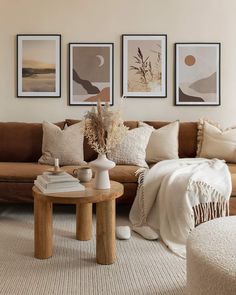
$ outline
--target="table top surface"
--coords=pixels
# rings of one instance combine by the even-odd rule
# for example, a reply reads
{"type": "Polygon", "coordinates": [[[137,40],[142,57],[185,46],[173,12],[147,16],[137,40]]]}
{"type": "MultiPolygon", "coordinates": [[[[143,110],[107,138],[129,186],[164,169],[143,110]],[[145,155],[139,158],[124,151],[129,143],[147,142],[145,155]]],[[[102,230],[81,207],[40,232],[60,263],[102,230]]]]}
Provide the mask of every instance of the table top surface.
{"type": "Polygon", "coordinates": [[[124,189],[123,184],[119,183],[120,182],[111,181],[111,188],[109,189],[102,190],[94,189],[91,182],[86,183],[82,183],[85,187],[85,191],[67,192],[53,193],[45,194],[40,191],[36,186],[33,186],[32,190],[33,192],[33,196],[36,197],[47,198],[45,199],[49,200],[54,203],[65,203],[69,204],[80,203],[95,203],[112,200],[118,198],[123,195],[124,191],[124,189]]]}

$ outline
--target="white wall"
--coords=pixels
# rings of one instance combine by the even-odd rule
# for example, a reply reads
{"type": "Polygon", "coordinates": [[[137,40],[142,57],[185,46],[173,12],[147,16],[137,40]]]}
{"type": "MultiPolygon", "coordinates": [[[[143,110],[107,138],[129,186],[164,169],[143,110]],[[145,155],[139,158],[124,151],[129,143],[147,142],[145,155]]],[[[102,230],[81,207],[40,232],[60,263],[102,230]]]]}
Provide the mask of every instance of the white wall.
{"type": "Polygon", "coordinates": [[[170,120],[179,119],[183,121],[196,120],[201,116],[220,121],[224,126],[236,124],[236,97],[235,93],[236,83],[236,0],[230,0],[97,0],[0,0],[0,121],[39,121],[46,120],[55,121],[67,118],[80,118],[89,107],[75,106],[68,106],[68,42],[115,42],[115,103],[118,104],[120,99],[121,43],[121,34],[130,33],[166,33],[168,37],[168,97],[164,99],[152,98],[128,98],[123,105],[125,119],[170,120]],[[173,105],[174,95],[173,91],[174,79],[174,47],[173,42],[222,42],[221,86],[222,90],[222,105],[217,107],[177,107],[173,105]],[[15,35],[21,33],[62,33],[62,97],[53,99],[27,98],[16,98],[16,46],[15,35]]]}

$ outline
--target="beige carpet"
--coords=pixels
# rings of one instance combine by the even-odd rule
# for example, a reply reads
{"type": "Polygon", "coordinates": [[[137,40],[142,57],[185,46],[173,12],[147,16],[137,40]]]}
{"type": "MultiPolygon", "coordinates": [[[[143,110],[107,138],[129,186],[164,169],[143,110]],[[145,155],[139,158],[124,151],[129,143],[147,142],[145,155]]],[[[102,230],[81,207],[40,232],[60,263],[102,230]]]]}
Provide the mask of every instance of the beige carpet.
{"type": "MultiPolygon", "coordinates": [[[[74,240],[75,223],[74,207],[57,207],[54,213],[54,256],[46,260],[38,260],[33,257],[33,211],[31,206],[22,205],[10,206],[0,205],[0,294],[11,295],[58,294],[99,295],[111,294],[118,295],[184,294],[185,278],[185,261],[168,251],[161,242],[144,240],[134,233],[129,241],[117,241],[117,262],[110,266],[97,265],[95,261],[95,237],[90,241],[83,242],[74,240]]],[[[127,210],[120,208],[117,214],[117,224],[128,224],[127,210]]]]}

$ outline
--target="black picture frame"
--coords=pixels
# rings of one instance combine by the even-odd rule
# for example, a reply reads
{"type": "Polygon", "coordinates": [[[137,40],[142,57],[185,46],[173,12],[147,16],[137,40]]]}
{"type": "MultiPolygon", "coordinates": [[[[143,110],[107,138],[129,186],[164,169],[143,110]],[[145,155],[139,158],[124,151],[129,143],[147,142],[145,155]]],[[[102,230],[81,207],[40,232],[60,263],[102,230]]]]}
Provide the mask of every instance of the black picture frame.
{"type": "MultiPolygon", "coordinates": [[[[124,98],[167,98],[167,34],[122,34],[122,62],[121,91],[124,98]],[[159,74],[161,82],[160,85],[161,91],[128,91],[128,83],[129,85],[128,76],[128,45],[125,44],[130,40],[139,41],[145,41],[156,40],[161,41],[161,69],[159,74]]],[[[154,87],[158,88],[158,85],[154,79],[151,82],[154,87]]],[[[135,56],[131,56],[137,61],[135,56]]],[[[149,53],[153,52],[150,49],[149,53]]],[[[150,86],[148,89],[150,90],[150,86]]]]}
{"type": "MultiPolygon", "coordinates": [[[[97,105],[97,99],[100,98],[102,104],[108,101],[110,106],[114,105],[114,43],[110,42],[70,42],[69,45],[69,88],[69,95],[68,104],[71,106],[93,106],[97,105]],[[95,83],[98,85],[94,85],[94,82],[80,77],[80,73],[76,73],[77,81],[77,86],[81,88],[82,92],[87,92],[87,93],[77,95],[77,99],[75,96],[73,91],[76,86],[73,83],[75,74],[73,68],[74,64],[73,55],[73,48],[77,47],[94,48],[95,52],[93,53],[87,50],[87,54],[91,54],[86,58],[92,61],[95,68],[96,72],[99,72],[97,68],[103,67],[105,63],[106,68],[103,72],[104,77],[105,76],[104,71],[107,73],[108,70],[109,74],[109,81],[95,83]],[[109,48],[109,57],[106,52],[104,48],[109,48]],[[88,87],[79,83],[84,83],[84,80],[90,88],[89,90],[88,87]],[[90,99],[90,102],[86,101],[78,101],[81,99],[90,99]],[[97,58],[100,64],[97,65],[94,58],[97,58]],[[101,52],[103,48],[103,54],[106,54],[104,58],[101,52]],[[101,91],[98,87],[104,87],[101,91]],[[101,99],[105,96],[107,99],[103,100],[101,99]],[[91,97],[86,97],[93,94],[95,95],[91,97]],[[106,84],[106,87],[102,86],[106,84]],[[108,93],[108,88],[109,90],[109,96],[108,93]],[[75,102],[75,97],[77,100],[75,102]]],[[[88,73],[87,77],[94,74],[88,73]]],[[[91,64],[87,67],[91,70],[91,64]]],[[[86,59],[83,59],[83,62],[86,63],[86,59]]]]}
{"type": "MultiPolygon", "coordinates": [[[[17,34],[16,37],[16,82],[17,80],[16,94],[17,98],[61,98],[61,34],[17,34]],[[31,46],[31,53],[28,45],[27,49],[23,49],[23,41],[55,41],[55,79],[53,77],[48,77],[48,79],[40,77],[40,79],[36,80],[38,75],[54,75],[53,64],[45,63],[40,60],[26,60],[25,62],[29,68],[23,73],[23,50],[27,51],[29,58],[32,58],[34,51],[35,55],[35,59],[39,54],[39,49],[35,46],[31,46]],[[23,78],[29,79],[24,81],[25,85],[23,88],[23,78]],[[43,64],[49,67],[50,68],[42,68],[43,64]],[[55,91],[50,91],[54,88],[55,86],[55,91]],[[33,77],[29,76],[34,76],[35,81],[33,81],[33,77]],[[46,73],[42,73],[43,69],[46,73]],[[53,86],[54,81],[50,80],[55,80],[55,83],[53,86]],[[39,89],[44,89],[40,92],[39,89]],[[25,72],[26,77],[23,76],[25,72]],[[42,82],[46,80],[46,83],[42,82]],[[33,87],[30,83],[34,85],[33,87]],[[31,77],[31,81],[29,80],[31,77]],[[23,90],[28,89],[25,91],[23,90]]],[[[52,44],[48,44],[49,55],[52,55],[52,44]]],[[[43,56],[43,50],[46,50],[46,46],[42,51],[43,56]]]]}
{"type": "MultiPolygon", "coordinates": [[[[180,43],[175,43],[174,50],[175,51],[174,56],[175,56],[174,61],[175,65],[174,76],[174,106],[221,106],[221,42],[182,42],[180,43]],[[192,75],[197,76],[198,67],[200,67],[202,62],[202,67],[204,67],[204,60],[209,62],[208,69],[205,76],[200,77],[195,81],[187,82],[183,83],[182,84],[185,89],[181,89],[179,79],[180,81],[180,60],[179,62],[180,56],[181,55],[182,64],[187,64],[190,68],[196,64],[195,72],[191,73],[195,69],[190,70],[188,75],[185,73],[190,81],[192,75]],[[201,52],[197,53],[200,55],[198,57],[193,55],[193,49],[189,49],[189,53],[186,48],[186,53],[180,53],[179,50],[180,47],[192,47],[194,46],[200,48],[215,48],[216,52],[215,68],[215,72],[207,74],[208,70],[209,72],[210,65],[214,72],[214,62],[210,61],[210,56],[206,59],[201,57],[201,52]],[[214,92],[210,92],[214,87],[215,84],[215,100],[214,97],[214,92]],[[196,87],[202,92],[197,95],[196,87]],[[204,91],[199,89],[205,87],[204,91]],[[207,91],[206,87],[207,84],[209,88],[207,91]],[[209,85],[211,85],[212,89],[210,89],[209,85]],[[208,84],[206,79],[209,79],[208,84]],[[186,56],[184,60],[184,55],[186,56]]],[[[210,52],[204,54],[202,51],[202,56],[206,56],[206,54],[210,54],[210,52]]]]}

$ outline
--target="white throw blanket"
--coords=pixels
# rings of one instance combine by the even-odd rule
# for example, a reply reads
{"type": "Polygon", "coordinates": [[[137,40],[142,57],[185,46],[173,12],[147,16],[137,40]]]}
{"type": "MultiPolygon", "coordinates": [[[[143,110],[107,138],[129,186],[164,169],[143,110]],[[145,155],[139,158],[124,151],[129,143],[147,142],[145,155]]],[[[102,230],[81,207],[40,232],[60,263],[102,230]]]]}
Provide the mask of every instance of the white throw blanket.
{"type": "Polygon", "coordinates": [[[187,238],[190,232],[194,227],[202,222],[212,219],[216,217],[228,215],[229,200],[232,188],[230,173],[227,166],[223,161],[216,159],[211,160],[196,158],[190,159],[167,160],[159,162],[150,169],[139,170],[139,185],[136,197],[130,212],[130,221],[134,227],[149,227],[159,234],[166,245],[175,253],[182,257],[186,257],[186,251],[185,247],[187,238]]]}

